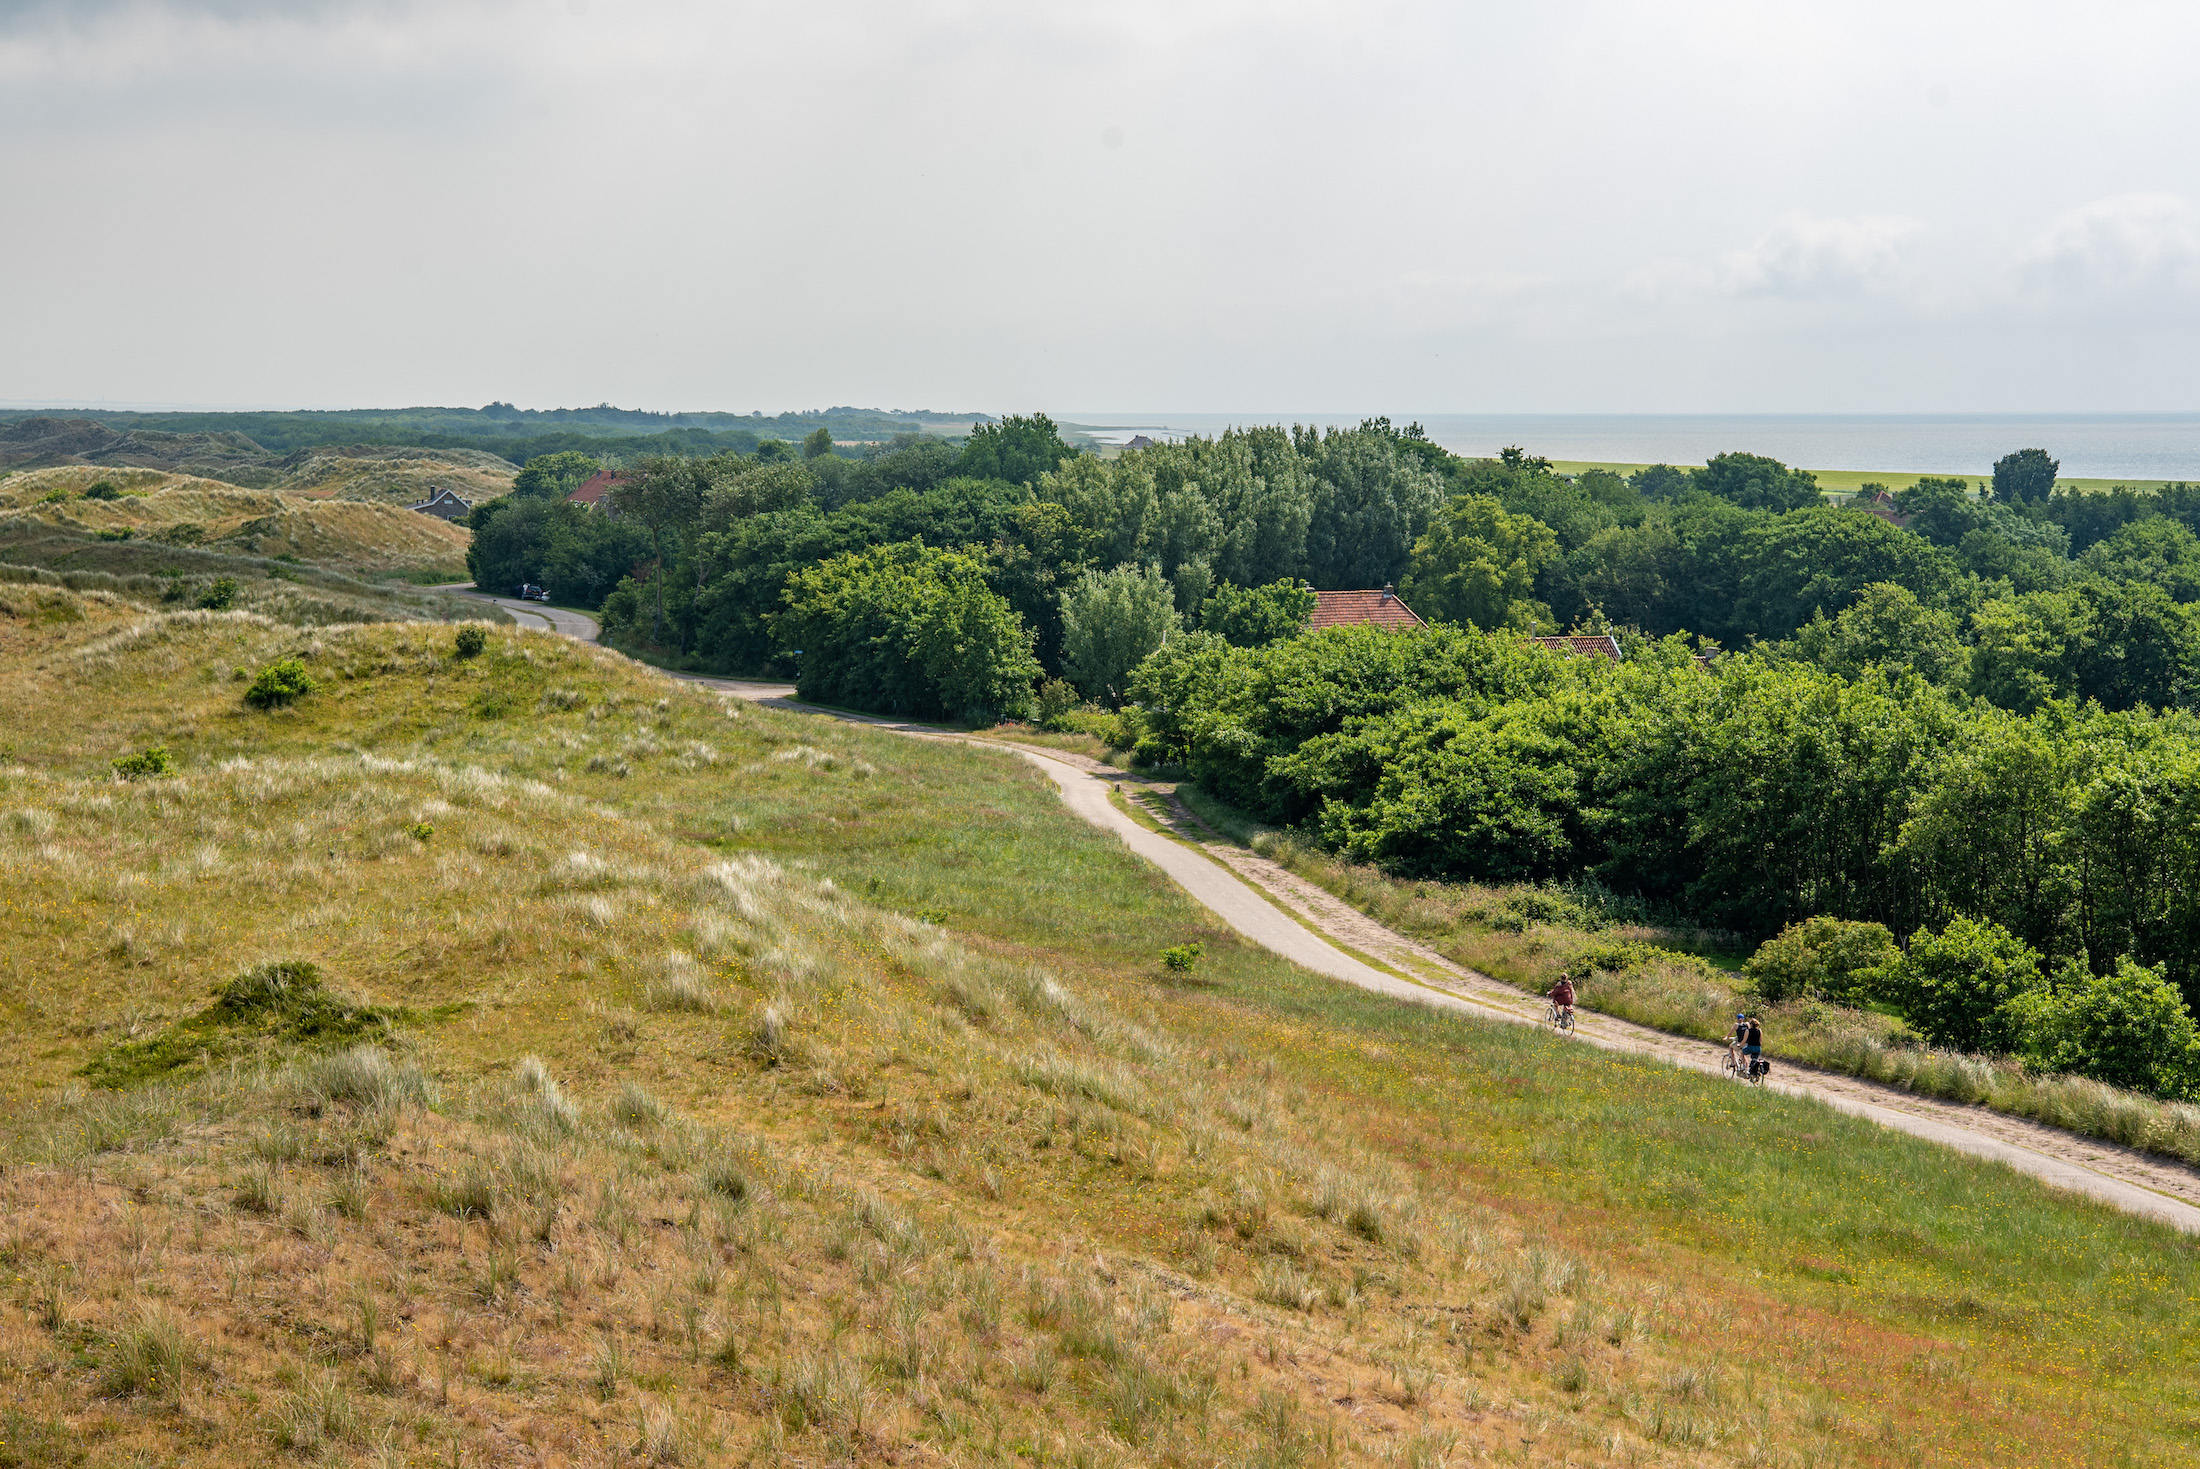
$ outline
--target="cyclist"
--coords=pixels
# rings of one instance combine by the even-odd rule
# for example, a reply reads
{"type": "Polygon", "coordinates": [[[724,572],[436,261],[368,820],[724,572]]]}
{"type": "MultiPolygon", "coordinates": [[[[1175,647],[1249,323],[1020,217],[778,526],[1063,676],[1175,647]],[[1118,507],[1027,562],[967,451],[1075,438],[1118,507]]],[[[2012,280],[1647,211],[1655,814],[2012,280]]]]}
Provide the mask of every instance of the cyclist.
{"type": "Polygon", "coordinates": [[[1563,1028],[1571,1028],[1576,997],[1573,983],[1569,974],[1562,972],[1554,986],[1547,995],[1553,1010],[1553,1020],[1563,1028]]]}
{"type": "Polygon", "coordinates": [[[1726,1068],[1729,1075],[1747,1076],[1742,1048],[1746,1045],[1750,1021],[1745,1013],[1737,1013],[1729,1045],[1729,1055],[1726,1068]]]}
{"type": "Polygon", "coordinates": [[[1761,1073],[1762,1061],[1763,1034],[1760,1022],[1753,1017],[1747,1020],[1741,1037],[1743,1052],[1747,1060],[1749,1075],[1753,1078],[1761,1073]]]}

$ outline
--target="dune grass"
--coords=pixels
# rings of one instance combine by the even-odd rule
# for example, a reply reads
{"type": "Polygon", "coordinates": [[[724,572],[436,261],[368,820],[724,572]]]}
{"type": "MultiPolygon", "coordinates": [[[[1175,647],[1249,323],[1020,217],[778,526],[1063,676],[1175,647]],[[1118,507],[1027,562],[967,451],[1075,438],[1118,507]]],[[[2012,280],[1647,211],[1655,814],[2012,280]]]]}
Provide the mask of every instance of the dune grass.
{"type": "Polygon", "coordinates": [[[0,938],[2,1255],[21,1307],[0,1319],[21,1438],[121,1459],[784,1463],[2174,1463],[2192,1456],[2194,1252],[2164,1230],[1814,1106],[1367,995],[1311,977],[1240,943],[1149,868],[1066,812],[1020,758],[740,705],[583,646],[500,629],[476,659],[453,658],[451,630],[411,625],[302,630],[234,614],[146,615],[83,597],[74,617],[0,612],[0,938]],[[211,990],[277,960],[311,963],[328,989],[399,1019],[385,1042],[275,1035],[134,1086],[94,1087],[83,1068],[204,1015],[211,990]],[[320,689],[283,711],[246,711],[230,669],[301,657],[320,689]],[[104,761],[158,738],[177,773],[122,783],[104,761]],[[1197,971],[1171,976],[1162,948],[1202,943],[1197,971]]]}
{"type": "Polygon", "coordinates": [[[465,528],[391,504],[316,498],[274,490],[247,488],[188,475],[122,470],[87,482],[85,466],[60,471],[33,471],[0,485],[0,520],[31,521],[95,538],[130,539],[273,558],[287,557],[337,571],[369,574],[430,567],[448,581],[463,574],[470,534],[465,528]],[[83,491],[102,480],[119,492],[115,498],[90,498],[83,491]]]}

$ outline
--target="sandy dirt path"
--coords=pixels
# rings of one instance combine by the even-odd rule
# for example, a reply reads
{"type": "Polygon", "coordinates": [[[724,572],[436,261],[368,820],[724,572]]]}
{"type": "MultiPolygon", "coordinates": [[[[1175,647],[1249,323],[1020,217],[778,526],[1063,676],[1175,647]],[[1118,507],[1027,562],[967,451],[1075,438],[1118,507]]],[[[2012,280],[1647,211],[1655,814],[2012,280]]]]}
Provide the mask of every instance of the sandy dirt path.
{"type": "MultiPolygon", "coordinates": [[[[873,725],[916,737],[996,746],[1028,759],[1055,782],[1067,807],[1161,869],[1225,924],[1252,941],[1316,973],[1397,999],[1494,1020],[1541,1025],[1543,1001],[1462,965],[1381,924],[1270,860],[1213,836],[1173,797],[1173,789],[1073,753],[957,734],[925,725],[803,706],[789,683],[671,674],[756,702],[873,725]],[[1119,804],[1141,795],[1160,831],[1135,819],[1119,804]]],[[[1805,1098],[2009,1167],[2048,1183],[2200,1235],[2200,1170],[2023,1119],[1780,1061],[1767,1089],[1805,1098]]],[[[1585,1043],[1711,1074],[1722,1074],[1725,1048],[1581,1011],[1574,1036],[1585,1043]]],[[[584,615],[501,598],[486,598],[544,629],[594,642],[597,625],[584,615]]]]}

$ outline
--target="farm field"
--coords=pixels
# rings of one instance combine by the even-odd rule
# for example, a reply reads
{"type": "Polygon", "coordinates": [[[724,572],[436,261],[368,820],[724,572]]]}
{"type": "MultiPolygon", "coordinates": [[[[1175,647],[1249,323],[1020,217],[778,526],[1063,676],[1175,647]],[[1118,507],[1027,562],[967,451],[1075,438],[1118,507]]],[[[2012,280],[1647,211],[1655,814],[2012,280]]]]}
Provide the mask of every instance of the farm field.
{"type": "Polygon", "coordinates": [[[2182,1463],[2196,1450],[2188,1303],[2200,1288],[2189,1242],[1811,1106],[1345,990],[1238,943],[1163,879],[1069,815],[1020,759],[731,703],[593,648],[500,629],[464,658],[449,627],[296,628],[233,612],[152,615],[117,596],[0,586],[0,874],[9,1229],[0,1236],[20,1305],[0,1326],[0,1356],[17,1378],[9,1441],[185,1463],[297,1457],[711,1463],[882,1459],[967,1462],[2182,1463]],[[287,654],[317,687],[286,708],[247,707],[250,674],[287,654]],[[172,771],[120,781],[109,763],[159,745],[172,771]],[[1157,953],[1196,940],[1205,957],[1172,980],[1157,953]]]}
{"type": "MultiPolygon", "coordinates": [[[[1991,474],[1959,474],[1946,470],[1886,471],[1809,469],[1823,490],[1840,496],[1853,495],[1866,483],[1881,484],[1893,493],[1914,485],[1921,477],[1952,475],[1970,480],[1974,484],[1991,483],[1991,474]]],[[[2096,492],[2121,487],[2137,490],[2159,489],[2170,482],[2161,480],[2057,477],[2056,485],[2080,492],[2096,492]]],[[[1552,460],[1552,470],[1564,475],[1575,475],[1590,469],[1603,469],[1626,477],[1651,466],[1645,463],[1552,460]]]]}

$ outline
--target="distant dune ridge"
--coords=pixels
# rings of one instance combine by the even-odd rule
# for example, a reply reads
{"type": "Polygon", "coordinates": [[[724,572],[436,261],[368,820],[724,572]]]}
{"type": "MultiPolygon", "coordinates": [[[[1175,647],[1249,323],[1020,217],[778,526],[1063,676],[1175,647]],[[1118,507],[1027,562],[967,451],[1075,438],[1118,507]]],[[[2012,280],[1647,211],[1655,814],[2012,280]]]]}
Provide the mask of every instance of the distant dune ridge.
{"type": "Polygon", "coordinates": [[[30,520],[91,535],[128,530],[133,538],[267,557],[284,557],[351,572],[439,569],[462,577],[469,530],[393,503],[318,497],[286,490],[256,489],[171,471],[77,465],[12,473],[0,479],[0,522],[30,520]],[[88,498],[83,491],[103,479],[121,493],[114,499],[88,498]]]}
{"type": "MultiPolygon", "coordinates": [[[[320,499],[352,499],[408,506],[426,499],[435,487],[447,487],[472,502],[508,492],[517,470],[509,461],[485,451],[381,445],[315,446],[282,457],[238,432],[172,433],[143,429],[120,430],[83,418],[33,417],[0,426],[0,471],[82,466],[113,470],[140,469],[179,473],[256,489],[292,492],[320,499]]],[[[11,487],[12,481],[0,480],[0,492],[11,487]]]]}

